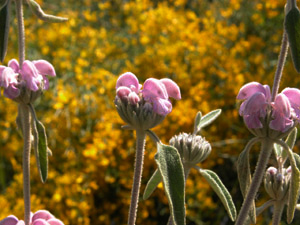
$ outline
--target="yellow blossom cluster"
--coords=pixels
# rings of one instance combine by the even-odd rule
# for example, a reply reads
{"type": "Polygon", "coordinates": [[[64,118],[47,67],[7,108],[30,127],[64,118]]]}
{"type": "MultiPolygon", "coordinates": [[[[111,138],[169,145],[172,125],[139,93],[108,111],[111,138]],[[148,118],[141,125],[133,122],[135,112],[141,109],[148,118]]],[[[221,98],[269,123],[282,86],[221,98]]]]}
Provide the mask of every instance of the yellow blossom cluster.
{"type": "MultiPolygon", "coordinates": [[[[135,146],[135,132],[120,129],[124,122],[119,118],[114,105],[116,79],[122,72],[131,71],[138,77],[141,83],[149,77],[162,78],[167,77],[173,79],[181,88],[182,100],[173,103],[173,111],[154,131],[164,143],[168,143],[169,139],[180,132],[191,132],[193,128],[193,119],[198,111],[205,113],[218,108],[222,109],[222,114],[213,124],[203,130],[202,134],[213,145],[212,153],[201,167],[213,170],[219,175],[231,193],[239,208],[242,202],[237,179],[235,163],[247,140],[251,137],[238,114],[236,96],[241,86],[250,81],[257,81],[271,86],[279,51],[283,27],[283,12],[285,1],[281,0],[262,1],[232,0],[213,1],[179,0],[160,1],[156,0],[115,1],[79,0],[60,1],[56,0],[48,1],[38,0],[44,11],[70,18],[66,23],[51,24],[40,21],[30,13],[29,8],[25,6],[25,18],[27,58],[31,60],[43,58],[52,63],[56,70],[57,78],[50,78],[50,88],[35,104],[38,117],[44,124],[47,130],[49,145],[53,154],[49,159],[49,175],[46,184],[41,184],[33,155],[31,162],[31,191],[32,211],[47,209],[67,225],[95,225],[126,224],[132,182],[135,146]]],[[[12,214],[23,219],[22,182],[22,138],[14,122],[17,114],[17,105],[1,96],[0,101],[0,219],[12,214]]],[[[208,184],[197,172],[193,170],[187,182],[186,193],[187,220],[189,224],[220,224],[228,219],[221,203],[208,184]]],[[[166,224],[169,216],[168,204],[162,185],[153,194],[146,202],[140,199],[137,224],[149,225],[166,224]]],[[[151,140],[147,138],[141,193],[156,167],[154,157],[156,149],[151,140]]],[[[283,77],[282,85],[287,86],[299,87],[300,83],[289,57],[283,77]]],[[[13,20],[10,35],[7,60],[17,57],[17,42],[15,20],[13,20]]]]}

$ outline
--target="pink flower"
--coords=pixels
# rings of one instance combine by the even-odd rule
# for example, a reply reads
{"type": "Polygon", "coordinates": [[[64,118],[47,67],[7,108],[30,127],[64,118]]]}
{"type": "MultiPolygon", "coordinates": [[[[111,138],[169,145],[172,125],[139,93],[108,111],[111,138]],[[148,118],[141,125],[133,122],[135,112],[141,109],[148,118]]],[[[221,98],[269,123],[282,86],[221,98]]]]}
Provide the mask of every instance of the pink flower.
{"type": "Polygon", "coordinates": [[[46,90],[49,88],[49,83],[48,79],[46,75],[52,76],[56,76],[54,68],[50,63],[44,60],[31,61],[27,60],[23,61],[22,69],[20,69],[18,61],[15,59],[11,59],[8,64],[8,67],[0,66],[0,86],[5,88],[4,95],[9,98],[13,99],[17,97],[20,93],[18,86],[22,81],[25,81],[27,88],[35,92],[40,89],[42,83],[44,84],[43,89],[46,90]]]}
{"type": "MultiPolygon", "coordinates": [[[[64,225],[64,223],[58,219],[57,219],[49,212],[45,210],[39,210],[31,216],[30,223],[30,225],[64,225]]],[[[23,220],[19,220],[14,216],[12,215],[0,221],[0,225],[23,225],[25,224],[23,220]]]]}
{"type": "Polygon", "coordinates": [[[274,102],[271,103],[270,89],[268,85],[262,85],[257,82],[252,82],[243,86],[238,94],[237,99],[244,100],[240,107],[239,113],[243,117],[246,124],[248,128],[253,129],[263,128],[262,120],[264,120],[267,115],[268,110],[271,110],[271,120],[269,126],[271,129],[285,133],[284,132],[286,131],[294,125],[294,120],[300,118],[300,90],[293,88],[287,88],[282,91],[282,93],[277,95],[274,102]]]}
{"type": "Polygon", "coordinates": [[[117,96],[121,99],[125,101],[129,101],[131,105],[136,105],[140,100],[142,98],[147,102],[152,104],[153,111],[160,115],[166,115],[172,111],[172,105],[169,99],[169,96],[178,100],[181,99],[180,89],[176,83],[170,79],[166,78],[159,80],[154,78],[150,78],[145,81],[142,91],[138,80],[134,74],[128,72],[123,74],[118,78],[116,86],[117,91],[117,96]]]}
{"type": "Polygon", "coordinates": [[[247,126],[251,129],[253,129],[262,128],[263,126],[260,119],[264,119],[267,113],[267,107],[270,103],[271,96],[270,91],[270,89],[268,85],[264,85],[264,86],[257,82],[252,82],[250,83],[245,85],[241,88],[239,93],[237,97],[237,99],[242,100],[246,100],[241,104],[239,112],[241,116],[243,116],[245,122],[247,126]]]}

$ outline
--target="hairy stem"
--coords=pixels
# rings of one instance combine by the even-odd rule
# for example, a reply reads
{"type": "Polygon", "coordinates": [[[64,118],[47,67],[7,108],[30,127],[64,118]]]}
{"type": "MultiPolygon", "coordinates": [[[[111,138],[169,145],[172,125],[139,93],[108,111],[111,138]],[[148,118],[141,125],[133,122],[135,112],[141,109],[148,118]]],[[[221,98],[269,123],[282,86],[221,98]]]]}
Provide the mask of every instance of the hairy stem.
{"type": "Polygon", "coordinates": [[[274,209],[272,221],[272,225],[279,225],[281,220],[282,213],[285,205],[283,201],[276,201],[276,203],[274,205],[274,209]]]}
{"type": "Polygon", "coordinates": [[[271,100],[273,103],[277,95],[279,88],[280,82],[282,75],[283,69],[285,62],[287,54],[288,46],[288,39],[287,34],[284,30],[281,46],[281,48],[278,60],[277,68],[275,74],[274,81],[272,89],[272,96],[271,100]]]}
{"type": "Polygon", "coordinates": [[[18,26],[18,42],[19,60],[20,68],[21,68],[23,63],[25,60],[25,30],[24,26],[23,9],[23,0],[16,0],[16,7],[18,26]]]}
{"type": "Polygon", "coordinates": [[[273,142],[271,139],[265,138],[264,140],[263,138],[261,145],[261,149],[259,157],[254,174],[252,181],[246,196],[244,200],[244,202],[238,216],[236,223],[236,225],[243,225],[248,215],[250,208],[258,190],[261,184],[267,164],[271,154],[273,146],[273,142]]]}
{"type": "Polygon", "coordinates": [[[31,121],[30,110],[28,105],[20,102],[19,107],[19,111],[21,118],[22,124],[23,138],[24,142],[23,151],[23,184],[24,206],[24,217],[25,225],[29,225],[30,223],[30,214],[31,210],[30,195],[30,162],[31,140],[31,121]]]}
{"type": "Polygon", "coordinates": [[[131,201],[130,205],[128,221],[128,225],[134,225],[136,221],[137,207],[138,207],[139,193],[141,181],[143,167],[144,155],[145,142],[146,134],[144,130],[136,130],[136,139],[137,137],[136,144],[136,153],[135,164],[133,182],[132,190],[131,195],[131,201]]]}

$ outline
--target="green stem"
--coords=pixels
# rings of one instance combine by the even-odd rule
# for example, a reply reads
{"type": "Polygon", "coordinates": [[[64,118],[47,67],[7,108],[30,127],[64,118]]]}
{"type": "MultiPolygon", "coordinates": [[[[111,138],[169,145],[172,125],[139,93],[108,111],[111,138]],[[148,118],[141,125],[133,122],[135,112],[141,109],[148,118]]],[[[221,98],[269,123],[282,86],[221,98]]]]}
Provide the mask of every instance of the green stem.
{"type": "Polygon", "coordinates": [[[31,140],[31,121],[30,110],[28,105],[20,102],[19,107],[19,111],[21,118],[22,124],[23,138],[24,142],[23,151],[23,184],[24,206],[24,217],[25,225],[29,225],[30,223],[30,214],[31,210],[30,195],[30,162],[31,140]]]}
{"type": "Polygon", "coordinates": [[[274,102],[278,92],[281,78],[282,76],[283,69],[285,62],[287,54],[288,48],[288,39],[287,34],[284,30],[281,46],[281,48],[278,60],[277,68],[275,74],[274,81],[272,89],[272,96],[271,101],[274,102]]]}
{"type": "Polygon", "coordinates": [[[276,203],[274,205],[274,211],[272,221],[272,225],[279,225],[280,223],[282,214],[285,204],[283,201],[276,201],[276,203]]]}
{"type": "Polygon", "coordinates": [[[252,181],[248,191],[241,209],[237,219],[236,221],[236,225],[243,225],[248,215],[250,208],[258,190],[261,184],[263,176],[267,166],[272,150],[273,146],[273,142],[271,139],[265,138],[264,140],[263,138],[261,145],[261,149],[259,157],[252,181]]]}
{"type": "Polygon", "coordinates": [[[128,225],[135,225],[137,212],[139,195],[141,180],[143,167],[144,155],[145,142],[146,134],[144,130],[136,130],[136,139],[137,137],[136,144],[136,153],[135,164],[133,182],[132,190],[131,195],[131,200],[128,219],[128,225]]]}
{"type": "Polygon", "coordinates": [[[16,0],[16,7],[18,26],[18,42],[19,58],[19,62],[20,68],[22,67],[23,63],[25,60],[25,30],[24,26],[23,9],[23,0],[16,0]]]}

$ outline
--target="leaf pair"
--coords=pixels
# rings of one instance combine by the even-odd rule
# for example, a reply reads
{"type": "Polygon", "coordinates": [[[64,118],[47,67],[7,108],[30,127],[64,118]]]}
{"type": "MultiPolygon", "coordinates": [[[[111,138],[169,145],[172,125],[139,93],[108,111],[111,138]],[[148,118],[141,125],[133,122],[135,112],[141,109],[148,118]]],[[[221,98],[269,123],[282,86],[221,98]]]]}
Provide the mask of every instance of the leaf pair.
{"type": "Polygon", "coordinates": [[[195,118],[194,129],[194,134],[196,134],[200,132],[202,128],[207,126],[213,122],[221,113],[221,109],[216,109],[218,110],[214,110],[208,113],[204,116],[202,118],[202,113],[199,111],[196,116],[195,118]]]}
{"type": "MultiPolygon", "coordinates": [[[[185,186],[184,169],[181,162],[180,156],[178,152],[174,147],[160,144],[158,144],[158,151],[155,157],[155,160],[158,166],[158,170],[156,170],[148,182],[143,196],[144,200],[148,198],[153,192],[162,179],[164,185],[165,191],[169,201],[170,209],[172,215],[173,221],[176,225],[185,224],[185,186]]],[[[200,173],[208,182],[213,189],[220,198],[228,213],[232,221],[234,221],[236,217],[236,210],[230,194],[217,175],[217,174],[212,171],[202,169],[198,167],[195,167],[200,173]]]]}

